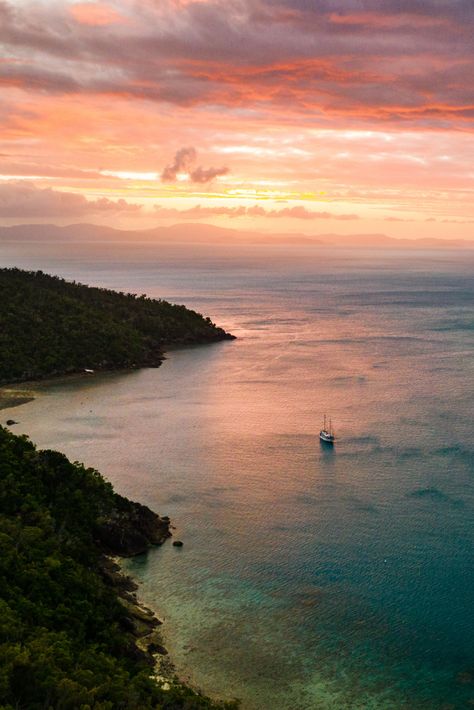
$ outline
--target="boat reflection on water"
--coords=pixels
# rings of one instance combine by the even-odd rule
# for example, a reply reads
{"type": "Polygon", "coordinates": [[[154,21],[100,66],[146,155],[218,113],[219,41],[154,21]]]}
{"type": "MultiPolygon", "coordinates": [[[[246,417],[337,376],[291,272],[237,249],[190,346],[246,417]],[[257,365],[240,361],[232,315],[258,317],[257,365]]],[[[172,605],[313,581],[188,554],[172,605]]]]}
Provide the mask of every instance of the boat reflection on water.
{"type": "Polygon", "coordinates": [[[336,447],[334,442],[329,443],[324,441],[325,440],[320,439],[320,460],[323,461],[326,467],[330,465],[331,467],[335,464],[336,460],[336,447]]]}
{"type": "Polygon", "coordinates": [[[336,449],[335,444],[334,442],[327,442],[321,439],[320,440],[320,447],[321,451],[328,454],[329,456],[335,453],[336,449]]]}

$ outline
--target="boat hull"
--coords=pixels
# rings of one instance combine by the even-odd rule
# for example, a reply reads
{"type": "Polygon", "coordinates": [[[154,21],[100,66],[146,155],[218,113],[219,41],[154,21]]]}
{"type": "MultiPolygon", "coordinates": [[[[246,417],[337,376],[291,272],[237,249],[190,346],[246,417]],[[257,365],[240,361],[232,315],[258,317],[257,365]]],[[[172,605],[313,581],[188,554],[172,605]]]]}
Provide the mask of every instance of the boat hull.
{"type": "Polygon", "coordinates": [[[335,439],[334,435],[331,434],[325,431],[321,431],[319,436],[321,441],[327,444],[334,444],[335,439]]]}

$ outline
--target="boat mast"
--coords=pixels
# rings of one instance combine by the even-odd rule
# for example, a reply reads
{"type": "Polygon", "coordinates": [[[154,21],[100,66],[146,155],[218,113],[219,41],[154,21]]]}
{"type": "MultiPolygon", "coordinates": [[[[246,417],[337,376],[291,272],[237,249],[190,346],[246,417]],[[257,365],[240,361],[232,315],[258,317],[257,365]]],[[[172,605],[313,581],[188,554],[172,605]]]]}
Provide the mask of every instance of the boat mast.
{"type": "Polygon", "coordinates": [[[326,430],[326,414],[324,414],[324,421],[323,430],[326,430]]]}

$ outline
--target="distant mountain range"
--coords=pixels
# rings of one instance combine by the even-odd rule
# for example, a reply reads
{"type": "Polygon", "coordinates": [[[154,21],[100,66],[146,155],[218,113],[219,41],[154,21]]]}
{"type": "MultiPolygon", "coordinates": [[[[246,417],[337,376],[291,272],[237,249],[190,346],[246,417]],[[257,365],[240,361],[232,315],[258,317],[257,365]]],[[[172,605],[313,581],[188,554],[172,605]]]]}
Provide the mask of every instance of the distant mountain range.
{"type": "Polygon", "coordinates": [[[382,233],[341,235],[332,233],[319,235],[315,237],[299,233],[271,234],[220,227],[208,224],[196,223],[177,224],[170,226],[161,226],[144,230],[122,230],[111,227],[82,223],[65,226],[59,226],[51,224],[23,224],[0,228],[0,242],[13,242],[17,241],[36,242],[136,242],[207,244],[248,244],[311,245],[338,247],[385,248],[451,248],[455,247],[474,248],[474,242],[460,239],[449,240],[432,238],[404,239],[390,237],[382,233]]]}

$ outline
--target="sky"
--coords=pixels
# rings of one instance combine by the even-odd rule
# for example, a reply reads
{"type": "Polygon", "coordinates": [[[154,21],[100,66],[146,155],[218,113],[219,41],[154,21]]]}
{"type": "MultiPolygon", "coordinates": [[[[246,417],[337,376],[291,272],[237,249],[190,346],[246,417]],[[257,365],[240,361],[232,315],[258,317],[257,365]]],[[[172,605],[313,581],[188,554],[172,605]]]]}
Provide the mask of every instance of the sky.
{"type": "Polygon", "coordinates": [[[261,232],[338,233],[342,234],[379,232],[398,237],[474,238],[473,180],[474,174],[474,0],[106,0],[102,2],[59,0],[0,0],[0,224],[89,222],[136,229],[182,222],[202,222],[261,232]]]}

